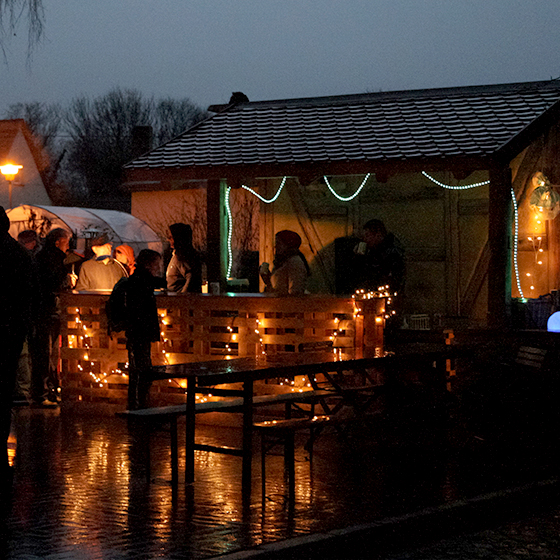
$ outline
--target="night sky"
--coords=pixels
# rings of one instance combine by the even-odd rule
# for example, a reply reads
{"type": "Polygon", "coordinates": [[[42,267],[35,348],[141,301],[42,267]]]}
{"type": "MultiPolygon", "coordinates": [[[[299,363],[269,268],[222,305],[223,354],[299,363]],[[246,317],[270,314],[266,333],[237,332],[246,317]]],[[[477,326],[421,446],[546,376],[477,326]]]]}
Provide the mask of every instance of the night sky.
{"type": "Polygon", "coordinates": [[[137,89],[148,96],[182,98],[187,97],[204,108],[211,104],[228,102],[232,91],[243,91],[251,101],[439,87],[545,80],[560,77],[560,2],[554,0],[79,0],[44,0],[47,34],[29,62],[27,58],[27,32],[24,21],[6,44],[6,60],[0,60],[0,118],[10,103],[36,101],[65,103],[79,95],[101,96],[114,87],[137,89]]]}

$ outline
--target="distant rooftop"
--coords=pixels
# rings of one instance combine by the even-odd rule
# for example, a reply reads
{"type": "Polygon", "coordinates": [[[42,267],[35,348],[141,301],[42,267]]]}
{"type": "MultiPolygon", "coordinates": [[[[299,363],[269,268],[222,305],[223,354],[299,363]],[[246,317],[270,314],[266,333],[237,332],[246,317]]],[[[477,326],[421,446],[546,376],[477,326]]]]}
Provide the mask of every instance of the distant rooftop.
{"type": "Polygon", "coordinates": [[[130,171],[144,169],[201,168],[231,166],[310,164],[354,162],[386,163],[417,159],[485,157],[494,153],[513,139],[560,100],[560,80],[508,84],[371,93],[352,95],[236,103],[217,107],[221,111],[199,123],[176,138],[129,163],[125,168],[130,171]]]}

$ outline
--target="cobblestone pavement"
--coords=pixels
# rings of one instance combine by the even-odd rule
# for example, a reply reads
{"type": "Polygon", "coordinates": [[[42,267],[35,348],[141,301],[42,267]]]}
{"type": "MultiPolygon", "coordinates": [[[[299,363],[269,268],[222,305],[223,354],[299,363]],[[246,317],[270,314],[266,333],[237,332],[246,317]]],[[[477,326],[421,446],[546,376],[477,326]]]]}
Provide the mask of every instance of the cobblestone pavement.
{"type": "MultiPolygon", "coordinates": [[[[470,453],[458,458],[426,444],[414,448],[390,449],[368,444],[368,434],[357,434],[350,443],[327,433],[317,441],[312,470],[301,445],[297,450],[295,502],[288,502],[281,455],[267,459],[267,497],[262,500],[259,462],[255,456],[251,499],[241,500],[241,461],[236,457],[197,452],[195,485],[171,488],[168,434],[152,436],[152,482],[147,482],[143,452],[146,435],[129,429],[125,420],[114,417],[114,408],[81,404],[61,406],[61,410],[21,409],[16,412],[14,435],[17,451],[12,505],[0,504],[0,556],[11,560],[45,558],[50,560],[131,559],[199,559],[251,549],[259,545],[329,531],[460,500],[547,474],[542,456],[530,464],[519,464],[470,453]]],[[[239,429],[212,425],[197,427],[198,440],[209,444],[228,443],[241,436],[239,429]]],[[[184,471],[184,456],[180,455],[180,477],[184,471]]],[[[401,558],[438,558],[433,555],[401,558]]]]}
{"type": "Polygon", "coordinates": [[[377,560],[509,560],[529,559],[534,560],[555,560],[560,559],[560,507],[553,510],[531,516],[520,521],[510,522],[495,528],[468,535],[445,540],[434,545],[407,552],[380,557],[377,560]]]}

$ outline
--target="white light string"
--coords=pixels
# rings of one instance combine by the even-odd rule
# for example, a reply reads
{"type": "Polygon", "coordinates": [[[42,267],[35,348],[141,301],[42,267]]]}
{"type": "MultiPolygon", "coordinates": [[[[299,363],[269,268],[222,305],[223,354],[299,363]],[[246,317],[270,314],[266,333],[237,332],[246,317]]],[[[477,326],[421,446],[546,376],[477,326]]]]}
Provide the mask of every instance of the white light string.
{"type": "Polygon", "coordinates": [[[279,196],[287,180],[287,176],[284,176],[284,177],[275,195],[270,199],[266,199],[259,194],[257,192],[250,188],[245,185],[241,185],[242,188],[250,192],[262,201],[268,204],[275,202],[279,196]]]}
{"type": "Polygon", "coordinates": [[[474,188],[481,186],[487,185],[491,182],[489,180],[485,181],[462,186],[458,186],[448,185],[440,182],[434,178],[424,171],[420,172],[427,178],[439,186],[446,189],[453,190],[464,190],[474,188]]]}
{"type": "Polygon", "coordinates": [[[230,278],[233,263],[232,240],[233,221],[232,216],[230,205],[230,197],[231,187],[228,186],[226,189],[225,198],[225,203],[227,215],[228,223],[227,243],[228,261],[227,271],[226,278],[230,278]]]}
{"type": "Polygon", "coordinates": [[[364,187],[371,174],[369,172],[365,177],[361,184],[354,194],[350,196],[346,197],[341,196],[335,192],[331,186],[327,177],[323,176],[325,182],[327,186],[331,192],[337,199],[341,201],[346,202],[353,200],[361,191],[364,187]]]}
{"type": "Polygon", "coordinates": [[[516,199],[515,194],[513,188],[511,190],[512,202],[514,213],[514,249],[513,253],[514,269],[516,280],[517,287],[520,294],[521,298],[524,298],[524,294],[521,287],[519,271],[518,264],[518,250],[519,228],[518,208],[516,199]]]}

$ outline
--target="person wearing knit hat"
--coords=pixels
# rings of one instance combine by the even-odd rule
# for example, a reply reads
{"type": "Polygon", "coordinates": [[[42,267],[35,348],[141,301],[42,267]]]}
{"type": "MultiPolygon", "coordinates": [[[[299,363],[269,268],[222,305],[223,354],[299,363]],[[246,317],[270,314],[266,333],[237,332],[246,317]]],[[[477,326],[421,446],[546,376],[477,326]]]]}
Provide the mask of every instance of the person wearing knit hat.
{"type": "Polygon", "coordinates": [[[300,295],[305,293],[306,282],[310,274],[309,266],[305,257],[299,249],[302,241],[300,236],[295,232],[288,230],[282,230],[275,235],[275,255],[272,272],[268,268],[268,263],[263,263],[260,268],[260,274],[265,284],[265,291],[273,292],[279,295],[300,295]]]}
{"type": "Polygon", "coordinates": [[[0,256],[2,263],[0,270],[0,437],[4,451],[0,452],[0,504],[10,489],[13,470],[9,464],[7,450],[7,441],[10,433],[11,413],[18,360],[30,325],[33,296],[33,273],[31,256],[9,233],[10,222],[4,208],[0,206],[0,256]]]}

